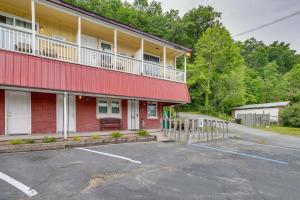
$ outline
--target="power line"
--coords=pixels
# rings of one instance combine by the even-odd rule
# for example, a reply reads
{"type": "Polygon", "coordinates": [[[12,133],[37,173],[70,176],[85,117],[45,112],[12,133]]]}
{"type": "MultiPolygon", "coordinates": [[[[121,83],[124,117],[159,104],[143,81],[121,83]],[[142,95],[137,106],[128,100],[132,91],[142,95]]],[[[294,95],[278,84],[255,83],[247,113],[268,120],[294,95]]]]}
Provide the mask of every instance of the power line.
{"type": "Polygon", "coordinates": [[[293,17],[300,14],[300,10],[299,10],[295,12],[283,17],[277,19],[262,25],[256,27],[248,30],[244,32],[234,35],[233,37],[235,37],[247,34],[261,29],[272,25],[285,20],[293,17]]]}

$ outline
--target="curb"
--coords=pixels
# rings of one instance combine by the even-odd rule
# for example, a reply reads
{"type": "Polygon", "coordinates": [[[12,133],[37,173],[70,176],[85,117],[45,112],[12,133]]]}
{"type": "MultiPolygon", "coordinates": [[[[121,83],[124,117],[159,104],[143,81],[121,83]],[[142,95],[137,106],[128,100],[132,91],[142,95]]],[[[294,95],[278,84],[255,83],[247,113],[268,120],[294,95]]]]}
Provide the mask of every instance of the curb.
{"type": "Polygon", "coordinates": [[[91,146],[105,145],[114,144],[135,143],[140,142],[146,142],[157,141],[157,137],[155,136],[150,136],[148,137],[134,137],[130,138],[110,139],[103,139],[95,140],[87,139],[80,141],[68,141],[48,143],[23,144],[15,145],[6,145],[0,146],[0,153],[5,153],[24,152],[40,151],[49,150],[56,150],[70,148],[82,147],[91,146]]]}

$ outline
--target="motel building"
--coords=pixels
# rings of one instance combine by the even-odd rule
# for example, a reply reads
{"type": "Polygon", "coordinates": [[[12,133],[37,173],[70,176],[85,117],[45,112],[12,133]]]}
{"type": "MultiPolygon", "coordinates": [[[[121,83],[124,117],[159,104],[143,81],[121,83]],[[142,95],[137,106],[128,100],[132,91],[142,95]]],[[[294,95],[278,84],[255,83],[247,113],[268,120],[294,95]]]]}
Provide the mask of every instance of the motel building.
{"type": "Polygon", "coordinates": [[[60,0],[0,0],[0,134],[9,136],[39,134],[67,135],[74,133],[85,133],[98,131],[152,129],[160,129],[163,116],[163,108],[190,102],[188,90],[186,83],[186,57],[191,54],[191,50],[187,48],[159,38],[127,25],[106,18],[84,10],[66,3],[60,0]],[[182,66],[179,65],[178,59],[183,59],[182,66]]]}

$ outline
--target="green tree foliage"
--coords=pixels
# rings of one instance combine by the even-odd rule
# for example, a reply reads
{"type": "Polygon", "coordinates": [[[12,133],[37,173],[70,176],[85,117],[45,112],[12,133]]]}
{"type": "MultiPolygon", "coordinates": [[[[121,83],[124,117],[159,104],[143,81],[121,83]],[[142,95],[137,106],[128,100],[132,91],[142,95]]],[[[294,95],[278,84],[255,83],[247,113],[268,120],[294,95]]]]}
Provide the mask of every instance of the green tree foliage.
{"type": "Polygon", "coordinates": [[[204,97],[203,105],[206,112],[213,112],[217,110],[223,112],[229,112],[232,107],[243,104],[245,100],[245,90],[243,82],[244,74],[244,65],[242,56],[241,56],[239,47],[232,39],[229,33],[224,27],[216,26],[217,27],[208,28],[195,45],[195,63],[190,68],[191,77],[189,79],[189,85],[193,86],[194,84],[199,85],[198,92],[198,97],[204,97]]]}
{"type": "Polygon", "coordinates": [[[300,64],[294,66],[289,72],[284,75],[284,78],[286,86],[286,93],[287,99],[291,101],[292,102],[300,102],[300,64]]]}
{"type": "Polygon", "coordinates": [[[283,120],[283,124],[286,126],[300,127],[300,103],[296,104],[295,104],[286,108],[285,109],[282,116],[283,120]]]}

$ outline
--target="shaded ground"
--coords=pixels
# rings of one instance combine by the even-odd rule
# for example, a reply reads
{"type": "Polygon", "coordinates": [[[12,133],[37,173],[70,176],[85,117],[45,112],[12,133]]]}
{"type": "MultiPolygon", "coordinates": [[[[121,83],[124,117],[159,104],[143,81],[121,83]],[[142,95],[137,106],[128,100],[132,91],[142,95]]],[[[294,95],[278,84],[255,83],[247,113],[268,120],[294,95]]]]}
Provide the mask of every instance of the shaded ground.
{"type": "MultiPolygon", "coordinates": [[[[0,171],[20,181],[36,190],[38,194],[30,199],[103,199],[107,200],[122,199],[215,199],[219,200],[230,199],[247,199],[252,200],[266,199],[279,200],[300,199],[300,151],[289,149],[285,149],[253,143],[243,143],[239,140],[229,140],[227,141],[217,141],[206,145],[213,147],[256,155],[287,162],[288,165],[211,150],[196,146],[173,143],[166,143],[156,142],[89,147],[90,150],[99,151],[128,157],[143,162],[138,164],[115,158],[88,152],[77,149],[24,153],[0,154],[0,171]]],[[[29,199],[21,192],[0,179],[0,199],[29,199]]]]}

